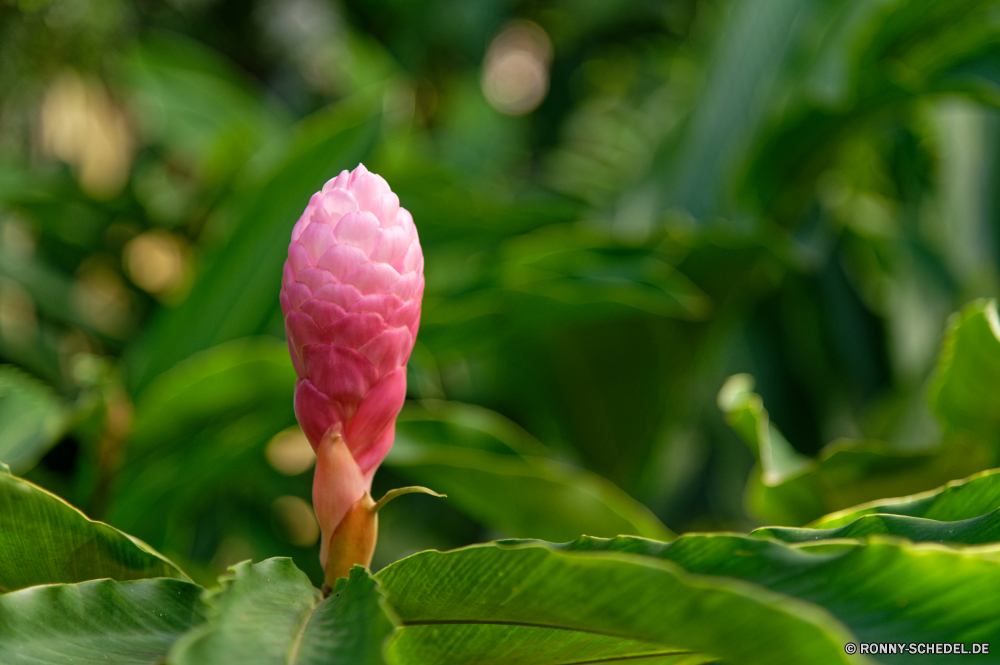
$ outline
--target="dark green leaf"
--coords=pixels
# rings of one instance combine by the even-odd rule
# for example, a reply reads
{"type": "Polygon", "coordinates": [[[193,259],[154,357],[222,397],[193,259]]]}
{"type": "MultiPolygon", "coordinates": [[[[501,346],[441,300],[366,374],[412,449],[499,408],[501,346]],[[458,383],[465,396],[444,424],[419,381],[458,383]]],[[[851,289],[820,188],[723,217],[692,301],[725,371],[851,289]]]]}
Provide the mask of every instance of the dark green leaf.
{"type": "Polygon", "coordinates": [[[275,558],[253,565],[246,561],[232,567],[233,575],[221,578],[222,588],[208,595],[205,600],[211,608],[208,622],[182,638],[170,653],[171,665],[258,665],[336,665],[378,665],[382,663],[382,645],[394,625],[377,584],[362,567],[354,567],[349,579],[339,579],[331,595],[326,600],[289,558],[275,558]]]}
{"type": "Polygon", "coordinates": [[[204,621],[205,608],[200,598],[202,588],[179,580],[156,579],[125,582],[97,580],[75,584],[60,584],[40,586],[0,595],[0,654],[5,665],[52,665],[109,663],[123,665],[157,665],[164,662],[170,648],[183,633],[204,621]]]}

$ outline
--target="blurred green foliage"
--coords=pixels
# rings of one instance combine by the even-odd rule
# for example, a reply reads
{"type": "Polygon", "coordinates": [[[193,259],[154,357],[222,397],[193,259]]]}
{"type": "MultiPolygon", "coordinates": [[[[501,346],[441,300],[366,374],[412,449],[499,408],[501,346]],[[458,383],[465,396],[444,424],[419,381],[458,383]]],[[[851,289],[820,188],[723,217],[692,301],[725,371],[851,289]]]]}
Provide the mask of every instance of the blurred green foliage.
{"type": "Polygon", "coordinates": [[[384,509],[376,568],[420,549],[451,547],[502,536],[566,539],[579,535],[752,528],[764,522],[797,525],[857,502],[917,492],[995,465],[1000,429],[990,375],[960,378],[998,363],[996,308],[982,302],[961,313],[934,375],[948,316],[973,299],[997,295],[1000,26],[992,0],[872,0],[468,1],[194,0],[7,0],[0,5],[0,358],[0,461],[87,512],[152,544],[203,583],[240,559],[286,555],[319,580],[307,466],[281,469],[278,434],[293,426],[292,382],[277,294],[290,229],[310,196],[329,177],[360,162],[386,178],[416,221],[426,256],[427,289],[396,451],[375,479],[375,495],[416,478],[454,498],[406,497],[384,509]],[[495,109],[483,91],[496,82],[543,87],[538,108],[513,116],[495,109]],[[515,32],[535,67],[509,79],[489,77],[515,32]]]}

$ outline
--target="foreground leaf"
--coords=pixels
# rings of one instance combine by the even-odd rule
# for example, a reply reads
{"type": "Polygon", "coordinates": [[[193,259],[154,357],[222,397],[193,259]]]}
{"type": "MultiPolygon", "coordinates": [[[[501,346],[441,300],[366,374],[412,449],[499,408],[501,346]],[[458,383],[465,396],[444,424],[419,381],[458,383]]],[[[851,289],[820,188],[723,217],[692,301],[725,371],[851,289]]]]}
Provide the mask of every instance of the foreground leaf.
{"type": "Polygon", "coordinates": [[[8,474],[0,474],[0,593],[40,584],[70,583],[102,578],[124,581],[155,577],[188,578],[177,567],[143,543],[103,523],[90,520],[82,513],[58,497],[24,480],[8,474]]]}
{"type": "Polygon", "coordinates": [[[211,608],[209,622],[183,637],[170,653],[171,665],[223,665],[230,663],[241,665],[339,665],[377,665],[382,663],[382,644],[393,628],[393,620],[384,608],[382,597],[375,581],[360,567],[353,568],[349,579],[339,579],[331,595],[324,600],[305,575],[288,558],[274,558],[255,564],[244,562],[232,567],[233,577],[222,578],[223,588],[205,598],[211,608]]]}
{"type": "MultiPolygon", "coordinates": [[[[421,552],[391,565],[376,575],[405,625],[394,634],[387,653],[395,663],[498,663],[539,664],[632,661],[655,654],[664,657],[659,663],[696,663],[722,659],[735,663],[832,663],[867,662],[848,658],[842,649],[850,636],[846,629],[823,609],[738,580],[689,574],[671,562],[619,552],[588,554],[565,552],[537,543],[501,543],[466,548],[450,552],[421,552]]],[[[641,539],[615,539],[623,541],[654,542],[641,539]]]]}
{"type": "Polygon", "coordinates": [[[0,654],[5,665],[63,665],[67,663],[108,663],[124,665],[157,664],[164,661],[170,648],[183,633],[204,621],[205,607],[200,599],[201,587],[177,580],[157,579],[126,582],[98,580],[74,584],[46,585],[0,595],[0,654]]]}
{"type": "MultiPolygon", "coordinates": [[[[684,535],[670,544],[629,537],[607,540],[587,538],[556,548],[578,552],[630,552],[669,561],[694,574],[738,579],[810,604],[815,609],[824,608],[855,633],[854,642],[995,642],[1000,639],[1000,612],[994,600],[1000,588],[1000,547],[959,549],[929,544],[912,544],[894,539],[876,538],[852,542],[822,542],[812,546],[792,546],[762,538],[731,534],[684,535]]],[[[766,635],[777,628],[761,620],[756,629],[766,635]]],[[[785,641],[775,633],[775,645],[785,641]]],[[[808,662],[789,657],[785,662],[808,662]]]]}

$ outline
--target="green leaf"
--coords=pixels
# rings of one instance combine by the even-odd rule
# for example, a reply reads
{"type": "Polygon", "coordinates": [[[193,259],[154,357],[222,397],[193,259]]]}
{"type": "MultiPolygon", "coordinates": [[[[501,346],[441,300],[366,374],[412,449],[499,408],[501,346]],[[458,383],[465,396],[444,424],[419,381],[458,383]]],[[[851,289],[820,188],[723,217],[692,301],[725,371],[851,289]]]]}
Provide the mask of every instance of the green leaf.
{"type": "Polygon", "coordinates": [[[796,452],[769,421],[760,397],[752,392],[752,378],[747,375],[737,375],[730,378],[720,391],[718,402],[729,423],[759,457],[759,463],[752,471],[745,490],[745,502],[749,511],[766,522],[779,525],[802,525],[835,511],[884,497],[928,490],[952,479],[968,475],[990,465],[994,458],[992,454],[976,441],[960,437],[952,437],[940,448],[928,451],[900,451],[883,442],[838,440],[826,445],[814,460],[796,452]]]}
{"type": "Polygon", "coordinates": [[[117,582],[105,579],[73,584],[44,585],[0,595],[0,650],[5,665],[64,665],[68,663],[109,663],[123,665],[162,664],[170,648],[183,633],[204,621],[206,609],[200,598],[202,588],[186,582],[164,579],[117,582]]]}
{"type": "Polygon", "coordinates": [[[950,323],[936,371],[936,375],[930,393],[932,407],[945,424],[952,428],[972,432],[995,444],[1000,444],[1000,391],[996,390],[1000,382],[1000,320],[995,299],[976,301],[966,306],[950,323]]]}
{"type": "Polygon", "coordinates": [[[479,545],[450,552],[421,552],[388,566],[376,575],[403,622],[390,643],[387,654],[394,663],[509,663],[528,664],[634,660],[648,654],[677,655],[676,659],[651,662],[708,662],[719,658],[736,663],[851,663],[842,648],[851,637],[844,627],[822,608],[732,578],[691,575],[672,562],[617,552],[579,554],[533,543],[479,545]]]}
{"type": "Polygon", "coordinates": [[[614,535],[629,533],[664,539],[672,537],[670,531],[645,507],[609,481],[598,475],[568,464],[545,458],[503,454],[479,449],[421,442],[408,438],[414,434],[407,423],[400,423],[395,444],[384,464],[414,481],[448,495],[448,500],[472,517],[497,530],[520,537],[541,537],[555,541],[571,540],[583,534],[614,535]]]}
{"type": "Polygon", "coordinates": [[[904,515],[942,521],[953,521],[966,520],[983,515],[1000,507],[1000,469],[985,471],[965,479],[951,482],[941,488],[906,497],[885,499],[854,507],[825,516],[809,525],[814,528],[833,528],[846,525],[866,515],[875,514],[904,515]]]}
{"type": "Polygon", "coordinates": [[[210,609],[208,622],[179,640],[169,655],[171,665],[233,664],[244,665],[337,665],[378,665],[382,663],[382,645],[394,626],[394,621],[373,578],[360,565],[351,570],[350,579],[339,579],[332,593],[326,600],[288,558],[274,558],[255,564],[244,562],[232,567],[233,576],[221,578],[222,588],[205,596],[210,609]]]}
{"type": "MultiPolygon", "coordinates": [[[[805,603],[815,611],[826,610],[855,633],[854,642],[992,642],[1000,638],[1000,613],[993,598],[1000,592],[1000,575],[996,547],[963,549],[931,544],[913,544],[895,539],[877,537],[859,541],[822,542],[805,546],[791,546],[764,538],[731,534],[698,534],[682,536],[668,544],[628,537],[606,540],[586,538],[558,548],[578,552],[629,552],[668,561],[701,576],[720,576],[737,579],[805,603]]],[[[757,628],[765,634],[775,628],[761,621],[757,628]]],[[[392,601],[397,602],[390,583],[386,583],[392,601]]],[[[407,614],[402,606],[396,605],[405,623],[407,614]]],[[[789,657],[784,662],[809,662],[789,657]]],[[[781,644],[783,650],[785,642],[779,638],[772,644],[781,644]]]]}
{"type": "Polygon", "coordinates": [[[744,440],[758,456],[761,472],[761,481],[768,486],[775,486],[795,476],[815,468],[815,462],[795,450],[770,421],[760,396],[752,392],[754,385],[754,378],[747,374],[738,374],[729,378],[718,393],[718,405],[725,415],[728,423],[744,440]]]}
{"type": "Polygon", "coordinates": [[[58,439],[62,433],[66,422],[66,413],[59,399],[50,387],[12,366],[2,365],[0,369],[0,460],[20,472],[30,468],[58,439]]]}
{"type": "Polygon", "coordinates": [[[58,497],[22,479],[6,474],[0,474],[0,593],[40,584],[71,583],[101,578],[123,581],[155,577],[188,578],[178,568],[143,543],[103,523],[90,520],[82,513],[58,497]]]}
{"type": "Polygon", "coordinates": [[[163,371],[199,351],[230,340],[261,333],[276,312],[280,312],[278,297],[282,265],[286,258],[291,229],[308,202],[310,196],[339,171],[356,166],[370,152],[379,128],[381,96],[375,95],[376,100],[367,97],[352,105],[345,105],[316,114],[301,123],[287,159],[265,182],[250,183],[234,193],[235,223],[231,239],[199,278],[185,302],[176,309],[161,310],[138,347],[133,347],[130,359],[134,387],[141,388],[163,371]]]}

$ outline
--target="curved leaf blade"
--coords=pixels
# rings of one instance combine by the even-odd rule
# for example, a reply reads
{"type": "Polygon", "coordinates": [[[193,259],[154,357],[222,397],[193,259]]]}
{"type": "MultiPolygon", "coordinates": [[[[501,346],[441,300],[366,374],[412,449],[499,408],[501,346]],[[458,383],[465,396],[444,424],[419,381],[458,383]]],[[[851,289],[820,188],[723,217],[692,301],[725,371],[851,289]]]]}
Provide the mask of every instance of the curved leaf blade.
{"type": "MultiPolygon", "coordinates": [[[[967,642],[990,642],[1000,639],[1000,613],[993,599],[1000,590],[1000,549],[995,547],[957,549],[934,544],[915,544],[888,538],[870,538],[863,541],[824,541],[804,546],[794,546],[767,539],[734,534],[695,534],[682,536],[670,544],[629,537],[609,540],[586,538],[556,548],[572,551],[627,552],[669,561],[694,574],[738,579],[826,610],[855,633],[855,642],[967,642]]],[[[770,627],[761,623],[759,629],[766,632],[770,627]]]]}
{"type": "Polygon", "coordinates": [[[0,461],[12,466],[16,472],[22,472],[34,465],[62,433],[66,420],[65,410],[52,389],[47,385],[33,378],[13,366],[3,365],[0,369],[0,461]]]}
{"type": "Polygon", "coordinates": [[[124,581],[158,577],[188,579],[180,569],[143,543],[101,522],[92,521],[65,501],[25,480],[6,474],[0,474],[0,593],[42,584],[72,583],[102,578],[124,581]]]}
{"type": "MultiPolygon", "coordinates": [[[[482,642],[482,633],[469,626],[510,625],[575,634],[635,641],[620,648],[632,648],[638,658],[654,643],[664,652],[703,657],[702,663],[715,658],[742,663],[830,663],[867,662],[847,657],[842,649],[850,634],[838,621],[818,607],[737,580],[689,574],[673,563],[619,552],[579,554],[534,543],[496,543],[447,552],[422,552],[395,563],[376,574],[404,625],[395,634],[388,652],[399,662],[418,662],[407,658],[407,649],[435,650],[435,643],[420,634],[433,626],[437,648],[429,662],[445,664],[471,662],[470,653],[483,659],[474,662],[497,663],[518,645],[499,643],[492,648],[482,642]]],[[[536,640],[535,663],[567,663],[556,649],[565,642],[534,631],[520,637],[536,640]]],[[[608,643],[598,639],[594,648],[608,648],[608,643]]]]}
{"type": "Polygon", "coordinates": [[[5,665],[63,665],[67,663],[108,663],[120,665],[155,665],[163,662],[171,646],[186,631],[204,621],[206,609],[200,598],[201,587],[177,580],[156,579],[125,582],[97,580],[75,584],[44,585],[0,595],[0,652],[5,665]]]}

